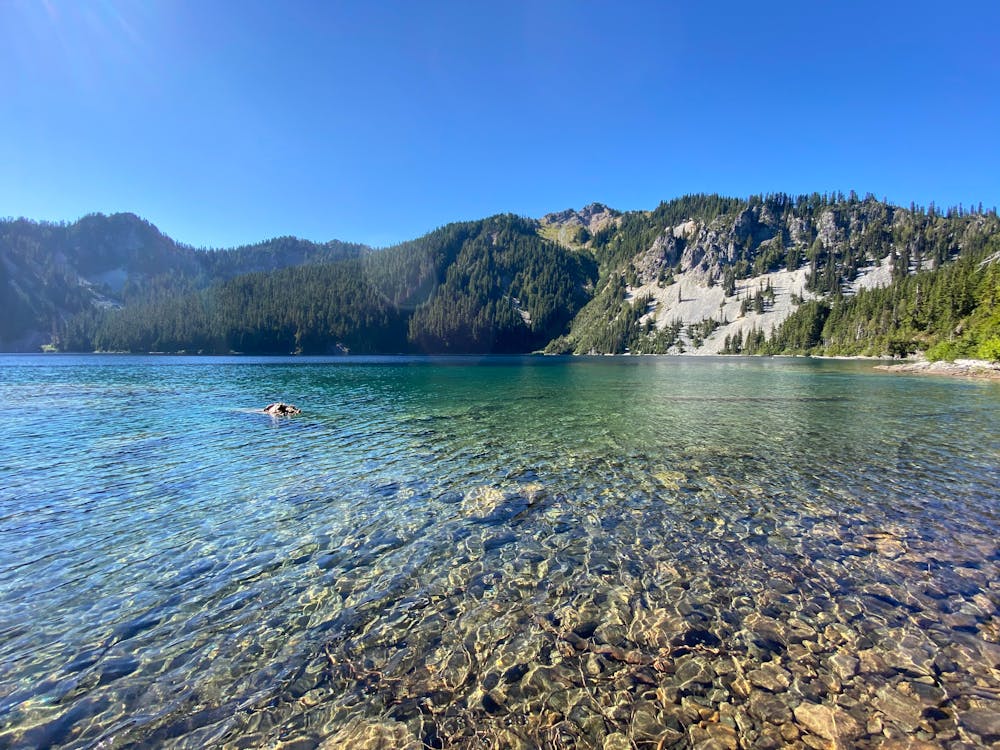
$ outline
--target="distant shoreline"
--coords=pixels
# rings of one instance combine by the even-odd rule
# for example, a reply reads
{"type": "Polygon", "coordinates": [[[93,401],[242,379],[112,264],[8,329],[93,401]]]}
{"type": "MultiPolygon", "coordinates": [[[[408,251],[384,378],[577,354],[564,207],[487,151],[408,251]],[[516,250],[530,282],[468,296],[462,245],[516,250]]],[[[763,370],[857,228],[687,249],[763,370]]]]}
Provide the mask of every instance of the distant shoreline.
{"type": "MultiPolygon", "coordinates": [[[[347,353],[325,354],[265,353],[230,352],[225,354],[200,352],[130,352],[108,351],[82,352],[0,352],[0,356],[6,355],[69,356],[98,356],[119,357],[123,356],[156,357],[279,359],[320,359],[329,360],[357,358],[389,359],[400,358],[462,359],[491,357],[504,358],[538,357],[547,359],[555,357],[578,358],[611,358],[634,359],[656,358],[679,359],[705,359],[709,358],[730,359],[750,358],[757,359],[783,359],[837,361],[884,362],[890,359],[886,357],[850,355],[845,356],[776,354],[772,355],[751,355],[678,353],[674,354],[637,354],[628,352],[617,354],[570,354],[554,355],[538,351],[519,353],[413,353],[353,354],[347,353]]],[[[982,380],[1000,380],[1000,363],[983,360],[959,359],[953,362],[920,360],[874,365],[872,369],[892,374],[934,375],[982,380]]]]}
{"type": "Polygon", "coordinates": [[[924,360],[888,365],[878,365],[873,369],[895,373],[930,375],[939,375],[984,380],[1000,380],[1000,364],[983,360],[958,359],[953,362],[941,361],[932,362],[924,360]]]}

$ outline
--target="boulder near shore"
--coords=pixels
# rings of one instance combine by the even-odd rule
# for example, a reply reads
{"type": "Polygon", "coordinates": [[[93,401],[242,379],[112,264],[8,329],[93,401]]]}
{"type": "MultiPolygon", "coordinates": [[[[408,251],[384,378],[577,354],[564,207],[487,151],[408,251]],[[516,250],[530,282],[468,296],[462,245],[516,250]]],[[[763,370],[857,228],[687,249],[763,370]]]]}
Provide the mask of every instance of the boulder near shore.
{"type": "Polygon", "coordinates": [[[293,405],[282,402],[276,402],[271,404],[270,404],[263,409],[264,412],[272,416],[289,416],[302,413],[300,409],[293,405]]]}

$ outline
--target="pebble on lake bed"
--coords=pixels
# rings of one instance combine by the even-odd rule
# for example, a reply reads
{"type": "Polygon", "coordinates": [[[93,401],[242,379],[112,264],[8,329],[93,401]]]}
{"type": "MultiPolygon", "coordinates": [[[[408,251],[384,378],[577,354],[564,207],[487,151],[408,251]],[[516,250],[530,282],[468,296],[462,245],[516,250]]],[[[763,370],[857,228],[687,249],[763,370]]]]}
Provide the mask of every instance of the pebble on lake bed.
{"type": "Polygon", "coordinates": [[[300,414],[302,410],[291,404],[287,404],[283,402],[276,402],[271,404],[270,404],[263,409],[264,412],[272,416],[287,416],[300,414]]]}

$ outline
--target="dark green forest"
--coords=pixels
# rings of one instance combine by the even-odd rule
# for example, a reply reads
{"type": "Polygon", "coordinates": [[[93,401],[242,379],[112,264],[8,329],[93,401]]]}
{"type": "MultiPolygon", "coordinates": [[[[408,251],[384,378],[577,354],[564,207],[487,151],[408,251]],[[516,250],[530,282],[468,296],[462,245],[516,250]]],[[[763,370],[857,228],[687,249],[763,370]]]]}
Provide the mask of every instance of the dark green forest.
{"type": "Polygon", "coordinates": [[[958,259],[935,270],[924,271],[897,279],[888,287],[862,290],[852,297],[834,296],[831,301],[812,301],[804,303],[771,337],[733,348],[740,353],[765,354],[888,355],[904,357],[922,350],[931,359],[973,358],[1000,361],[1000,259],[995,254],[1000,251],[1000,244],[995,236],[983,249],[962,254],[958,259]]]}
{"type": "Polygon", "coordinates": [[[249,273],[204,289],[111,309],[86,311],[68,320],[59,347],[69,351],[184,352],[217,353],[333,353],[350,350],[364,353],[405,350],[406,319],[364,276],[361,261],[353,260],[334,264],[288,268],[269,273],[249,273]]]}
{"type": "Polygon", "coordinates": [[[208,287],[176,295],[157,295],[146,301],[114,309],[90,310],[69,319],[60,334],[60,347],[71,351],[299,353],[306,354],[400,352],[531,352],[562,332],[587,297],[585,286],[593,283],[594,263],[538,236],[530,222],[513,216],[500,216],[480,221],[449,225],[420,239],[357,258],[241,275],[208,287]]]}

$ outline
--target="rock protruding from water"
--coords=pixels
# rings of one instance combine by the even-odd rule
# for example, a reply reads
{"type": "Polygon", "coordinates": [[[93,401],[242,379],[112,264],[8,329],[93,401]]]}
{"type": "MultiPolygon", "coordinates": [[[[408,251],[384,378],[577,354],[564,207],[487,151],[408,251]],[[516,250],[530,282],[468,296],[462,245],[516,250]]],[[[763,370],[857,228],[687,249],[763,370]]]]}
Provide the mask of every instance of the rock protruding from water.
{"type": "Polygon", "coordinates": [[[263,411],[272,416],[288,416],[300,414],[301,410],[294,405],[281,402],[275,402],[265,407],[263,411]]]}

